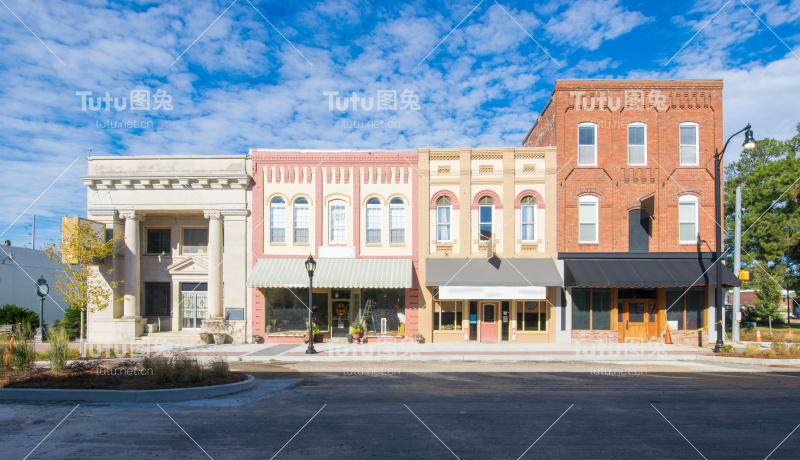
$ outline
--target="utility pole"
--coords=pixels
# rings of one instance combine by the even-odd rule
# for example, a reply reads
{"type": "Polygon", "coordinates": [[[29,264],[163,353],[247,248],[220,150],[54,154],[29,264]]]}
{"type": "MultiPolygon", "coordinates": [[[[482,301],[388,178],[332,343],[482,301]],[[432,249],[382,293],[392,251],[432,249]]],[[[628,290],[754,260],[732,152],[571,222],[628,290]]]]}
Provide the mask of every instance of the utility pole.
{"type": "MultiPolygon", "coordinates": [[[[734,273],[738,276],[741,266],[741,186],[736,187],[735,210],[735,236],[734,259],[734,273]]],[[[738,320],[740,313],[740,287],[733,287],[732,314],[732,338],[734,342],[740,342],[740,324],[738,320]]]]}
{"type": "Polygon", "coordinates": [[[35,249],[35,231],[36,219],[34,214],[33,216],[33,220],[31,238],[32,236],[31,243],[31,248],[34,249],[35,249]]]}

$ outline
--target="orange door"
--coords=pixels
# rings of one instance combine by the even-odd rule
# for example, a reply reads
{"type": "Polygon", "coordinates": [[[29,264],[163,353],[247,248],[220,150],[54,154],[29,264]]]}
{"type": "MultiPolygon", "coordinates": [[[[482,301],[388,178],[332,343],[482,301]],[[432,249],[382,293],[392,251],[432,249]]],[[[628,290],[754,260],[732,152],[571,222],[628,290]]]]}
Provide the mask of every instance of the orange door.
{"type": "Polygon", "coordinates": [[[629,300],[624,302],[624,314],[622,318],[624,321],[624,331],[620,334],[626,342],[635,341],[646,342],[658,335],[657,321],[657,317],[655,309],[655,302],[651,300],[629,300]]]}
{"type": "Polygon", "coordinates": [[[480,305],[480,342],[498,342],[498,326],[497,317],[499,305],[499,302],[482,302],[480,305]]]}

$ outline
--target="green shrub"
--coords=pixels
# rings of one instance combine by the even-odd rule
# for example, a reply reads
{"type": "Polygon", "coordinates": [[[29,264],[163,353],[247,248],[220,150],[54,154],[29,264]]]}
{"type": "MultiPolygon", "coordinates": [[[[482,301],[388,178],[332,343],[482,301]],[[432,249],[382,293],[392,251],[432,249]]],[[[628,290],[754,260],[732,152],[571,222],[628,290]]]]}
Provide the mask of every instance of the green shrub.
{"type": "Polygon", "coordinates": [[[753,344],[748,344],[745,349],[744,354],[747,356],[752,356],[758,353],[759,352],[759,348],[757,345],[753,344]]]}
{"type": "Polygon", "coordinates": [[[792,357],[796,357],[800,356],[800,345],[796,344],[788,348],[789,353],[792,357]]]}
{"type": "Polygon", "coordinates": [[[63,371],[69,358],[69,333],[62,327],[57,327],[50,332],[49,337],[50,348],[49,351],[49,357],[51,368],[54,372],[59,372],[63,371]]]}
{"type": "Polygon", "coordinates": [[[730,353],[735,351],[735,349],[733,345],[727,344],[729,345],[724,345],[721,347],[721,351],[726,353],[730,353]]]}
{"type": "Polygon", "coordinates": [[[32,343],[26,341],[22,341],[14,344],[10,351],[11,360],[14,368],[17,371],[22,371],[32,366],[36,359],[36,354],[32,343]]]}
{"type": "Polygon", "coordinates": [[[116,352],[114,347],[113,347],[106,349],[107,356],[111,358],[116,358],[116,352]]]}
{"type": "MultiPolygon", "coordinates": [[[[80,321],[81,313],[80,309],[76,309],[71,307],[66,310],[63,318],[55,322],[55,327],[63,327],[67,332],[71,340],[78,339],[80,334],[80,321]]],[[[88,315],[84,315],[84,332],[86,329],[86,321],[88,315]]]]}
{"type": "Polygon", "coordinates": [[[210,363],[210,368],[214,376],[218,378],[227,378],[230,374],[230,367],[228,362],[224,360],[218,358],[210,363]]]}
{"type": "Polygon", "coordinates": [[[6,372],[10,366],[9,365],[6,360],[6,355],[8,351],[8,339],[6,336],[0,335],[0,376],[6,372]]]}
{"type": "Polygon", "coordinates": [[[149,372],[147,373],[160,384],[172,382],[176,380],[178,376],[178,372],[176,366],[171,362],[170,358],[158,356],[159,357],[146,357],[141,360],[141,368],[149,372]]]}
{"type": "Polygon", "coordinates": [[[39,317],[36,313],[29,309],[10,304],[5,304],[0,310],[0,324],[4,325],[13,324],[27,324],[29,328],[34,329],[39,325],[39,317]]]}
{"type": "Polygon", "coordinates": [[[767,358],[772,358],[776,356],[776,352],[772,349],[769,349],[764,352],[764,357],[767,358]]]}

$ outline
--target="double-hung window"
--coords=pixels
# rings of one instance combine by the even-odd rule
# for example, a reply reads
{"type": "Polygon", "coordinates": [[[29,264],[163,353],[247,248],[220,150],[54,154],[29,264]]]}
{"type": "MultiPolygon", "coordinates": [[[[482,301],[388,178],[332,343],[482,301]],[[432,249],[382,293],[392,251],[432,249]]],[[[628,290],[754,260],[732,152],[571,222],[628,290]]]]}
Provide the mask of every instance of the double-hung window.
{"type": "Polygon", "coordinates": [[[452,202],[449,197],[444,196],[437,199],[436,205],[437,209],[437,241],[441,243],[446,242],[451,242],[451,224],[452,202]]]}
{"type": "Polygon", "coordinates": [[[329,240],[330,244],[346,244],[346,211],[345,202],[342,200],[334,200],[329,203],[329,240]]]}
{"type": "Polygon", "coordinates": [[[686,122],[688,123],[681,123],[679,128],[680,132],[680,165],[698,165],[698,153],[699,149],[698,138],[698,125],[695,123],[686,122]]]}
{"type": "Polygon", "coordinates": [[[366,218],[366,228],[367,244],[381,244],[381,222],[382,218],[381,214],[381,201],[377,198],[372,198],[367,201],[366,218]]]}
{"type": "Polygon", "coordinates": [[[647,164],[646,133],[646,125],[643,123],[630,123],[628,126],[628,164],[632,166],[642,166],[647,164]]]}
{"type": "Polygon", "coordinates": [[[402,198],[396,197],[390,200],[390,244],[405,244],[405,204],[402,198]]]}
{"type": "Polygon", "coordinates": [[[281,197],[276,197],[271,200],[270,207],[270,243],[285,243],[286,219],[286,201],[281,197]]]}
{"type": "Polygon", "coordinates": [[[698,200],[696,196],[692,195],[684,195],[679,198],[679,244],[696,244],[698,233],[698,200]]]}
{"type": "Polygon", "coordinates": [[[597,126],[592,123],[583,123],[578,125],[578,166],[597,166],[597,135],[596,137],[597,126]]]}
{"type": "Polygon", "coordinates": [[[579,243],[598,243],[598,201],[597,197],[590,195],[584,195],[579,198],[579,243]]]}
{"type": "Polygon", "coordinates": [[[302,197],[295,199],[293,208],[294,218],[294,243],[304,244],[309,243],[309,204],[308,199],[302,197]]]}
{"type": "Polygon", "coordinates": [[[479,241],[487,241],[492,238],[493,230],[493,217],[494,203],[492,198],[488,196],[484,196],[479,201],[479,241]]]}
{"type": "Polygon", "coordinates": [[[525,196],[521,201],[520,212],[521,210],[521,240],[524,242],[536,241],[536,234],[535,221],[537,205],[535,198],[532,196],[525,196]]]}

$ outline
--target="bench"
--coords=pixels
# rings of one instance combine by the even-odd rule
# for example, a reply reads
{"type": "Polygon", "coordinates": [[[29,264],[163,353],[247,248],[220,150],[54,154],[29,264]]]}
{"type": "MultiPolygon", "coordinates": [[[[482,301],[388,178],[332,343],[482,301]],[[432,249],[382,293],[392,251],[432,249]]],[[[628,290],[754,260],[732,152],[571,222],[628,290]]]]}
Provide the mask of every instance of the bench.
{"type": "Polygon", "coordinates": [[[16,329],[16,325],[0,325],[0,334],[10,335],[9,336],[13,335],[16,329]]]}

